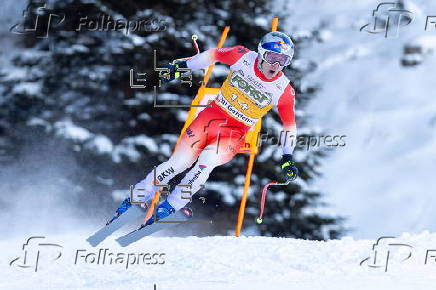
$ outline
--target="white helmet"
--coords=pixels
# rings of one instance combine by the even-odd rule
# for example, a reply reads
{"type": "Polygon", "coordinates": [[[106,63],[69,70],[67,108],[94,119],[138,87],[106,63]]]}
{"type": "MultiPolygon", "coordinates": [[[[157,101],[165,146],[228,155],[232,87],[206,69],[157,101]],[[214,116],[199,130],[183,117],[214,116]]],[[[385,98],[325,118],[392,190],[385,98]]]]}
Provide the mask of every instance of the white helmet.
{"type": "Polygon", "coordinates": [[[294,51],[294,45],[290,37],[285,34],[281,32],[276,31],[267,33],[261,40],[258,46],[259,63],[260,65],[260,60],[264,60],[271,64],[278,62],[281,66],[285,66],[289,65],[293,57],[294,51]]]}

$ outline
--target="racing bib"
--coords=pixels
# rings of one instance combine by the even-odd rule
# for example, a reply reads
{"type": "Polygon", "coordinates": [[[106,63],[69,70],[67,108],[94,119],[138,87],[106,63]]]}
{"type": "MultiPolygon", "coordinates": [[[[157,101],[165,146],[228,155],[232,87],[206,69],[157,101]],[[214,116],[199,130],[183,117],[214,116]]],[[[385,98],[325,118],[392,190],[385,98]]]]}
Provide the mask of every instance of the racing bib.
{"type": "Polygon", "coordinates": [[[254,70],[254,64],[257,57],[257,52],[250,51],[243,56],[234,64],[230,68],[230,72],[223,84],[215,102],[233,117],[249,126],[253,125],[256,121],[263,117],[273,106],[277,104],[279,98],[283,93],[289,81],[284,74],[280,77],[273,81],[269,82],[264,81],[257,77],[254,70]]]}

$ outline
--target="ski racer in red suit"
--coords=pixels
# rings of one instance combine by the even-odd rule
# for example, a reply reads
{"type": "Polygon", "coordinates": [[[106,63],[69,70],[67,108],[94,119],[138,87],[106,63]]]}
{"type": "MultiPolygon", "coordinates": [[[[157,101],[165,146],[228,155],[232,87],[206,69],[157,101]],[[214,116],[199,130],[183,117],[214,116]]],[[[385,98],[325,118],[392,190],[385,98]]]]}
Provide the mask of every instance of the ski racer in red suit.
{"type": "MultiPolygon", "coordinates": [[[[156,191],[160,189],[157,184],[167,184],[174,177],[196,163],[180,182],[181,186],[176,186],[168,196],[166,200],[159,205],[156,211],[156,219],[160,220],[182,208],[189,202],[190,198],[185,185],[190,185],[190,192],[193,194],[198,191],[208,178],[214,168],[230,161],[244,144],[245,136],[249,129],[273,107],[277,107],[283,126],[284,137],[281,143],[283,154],[281,168],[287,177],[293,179],[297,177],[298,171],[292,159],[296,136],[296,126],[294,110],[295,92],[288,79],[282,72],[283,68],[290,64],[294,51],[294,45],[291,40],[286,34],[279,32],[270,32],[264,36],[258,46],[258,52],[251,51],[241,46],[210,49],[194,56],[188,60],[178,61],[169,66],[170,70],[169,80],[175,79],[177,68],[188,68],[193,70],[205,68],[214,63],[219,62],[230,66],[230,72],[221,87],[220,92],[210,106],[201,111],[182,135],[181,140],[170,159],[156,167],[156,172],[150,171],[145,179],[135,185],[133,192],[134,202],[149,202],[156,191]]],[[[118,209],[116,215],[120,215],[131,206],[130,198],[126,198],[118,209]]],[[[154,223],[154,216],[146,222],[147,225],[154,223]]]]}

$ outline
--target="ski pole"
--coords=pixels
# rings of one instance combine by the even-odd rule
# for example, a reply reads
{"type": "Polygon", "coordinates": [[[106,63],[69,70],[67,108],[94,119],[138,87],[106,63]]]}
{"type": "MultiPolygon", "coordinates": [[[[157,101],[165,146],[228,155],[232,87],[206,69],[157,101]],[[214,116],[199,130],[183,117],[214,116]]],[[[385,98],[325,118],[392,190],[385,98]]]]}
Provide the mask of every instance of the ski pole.
{"type": "MultiPolygon", "coordinates": [[[[193,34],[191,38],[192,38],[193,44],[193,46],[196,52],[196,54],[199,54],[200,52],[197,41],[198,37],[196,34],[193,34]]],[[[192,58],[193,57],[186,57],[184,58],[180,58],[176,59],[171,62],[170,61],[170,65],[174,65],[179,61],[186,61],[192,58]]],[[[168,72],[160,71],[159,73],[159,77],[164,77],[168,75],[170,73],[168,72]]]]}
{"type": "Polygon", "coordinates": [[[198,45],[196,41],[197,41],[198,37],[196,34],[193,34],[192,37],[193,45],[195,49],[197,54],[199,54],[200,53],[198,45]]]}
{"type": "Polygon", "coordinates": [[[264,208],[265,206],[267,191],[269,186],[276,185],[280,186],[287,185],[291,182],[291,179],[288,179],[286,182],[282,183],[276,182],[278,181],[273,181],[269,182],[263,187],[262,192],[261,202],[260,209],[260,214],[258,218],[256,220],[257,224],[261,224],[263,221],[264,208]]]}
{"type": "MultiPolygon", "coordinates": [[[[197,41],[198,37],[196,34],[193,34],[191,38],[192,38],[193,44],[193,46],[196,52],[196,54],[199,54],[200,52],[197,41]]],[[[171,64],[174,64],[178,61],[188,60],[192,58],[193,57],[186,57],[184,58],[179,58],[172,61],[171,64]]]]}

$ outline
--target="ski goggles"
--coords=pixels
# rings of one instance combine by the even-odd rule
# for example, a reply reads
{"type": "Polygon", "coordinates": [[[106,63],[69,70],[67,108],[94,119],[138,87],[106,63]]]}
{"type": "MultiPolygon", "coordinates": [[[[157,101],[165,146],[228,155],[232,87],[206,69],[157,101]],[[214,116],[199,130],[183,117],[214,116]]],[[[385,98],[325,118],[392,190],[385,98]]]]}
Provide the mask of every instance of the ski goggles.
{"type": "Polygon", "coordinates": [[[278,62],[280,66],[286,66],[290,64],[291,60],[291,58],[287,55],[274,52],[270,51],[266,51],[262,56],[262,58],[270,64],[272,65],[278,62]]]}

